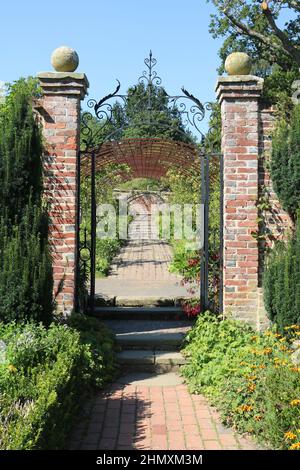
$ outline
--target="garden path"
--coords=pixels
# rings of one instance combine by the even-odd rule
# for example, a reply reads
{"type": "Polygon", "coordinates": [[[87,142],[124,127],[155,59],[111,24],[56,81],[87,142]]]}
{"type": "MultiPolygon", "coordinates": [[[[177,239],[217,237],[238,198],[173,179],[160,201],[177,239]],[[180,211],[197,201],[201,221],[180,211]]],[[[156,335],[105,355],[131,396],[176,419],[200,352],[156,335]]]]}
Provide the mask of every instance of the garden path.
{"type": "Polygon", "coordinates": [[[253,450],[257,448],[249,438],[236,435],[232,429],[224,427],[216,410],[210,407],[205,397],[189,393],[186,385],[182,383],[180,377],[173,373],[152,376],[144,373],[120,377],[117,381],[98,393],[86,403],[76,426],[71,434],[68,447],[72,450],[124,450],[128,449],[145,450],[253,450]]]}
{"type": "Polygon", "coordinates": [[[187,288],[181,285],[182,277],[169,271],[169,267],[172,260],[172,249],[167,241],[151,239],[149,214],[140,212],[129,226],[129,238],[127,242],[113,260],[111,266],[110,273],[106,278],[96,279],[96,293],[105,296],[136,296],[179,297],[183,297],[187,295],[187,288]]]}

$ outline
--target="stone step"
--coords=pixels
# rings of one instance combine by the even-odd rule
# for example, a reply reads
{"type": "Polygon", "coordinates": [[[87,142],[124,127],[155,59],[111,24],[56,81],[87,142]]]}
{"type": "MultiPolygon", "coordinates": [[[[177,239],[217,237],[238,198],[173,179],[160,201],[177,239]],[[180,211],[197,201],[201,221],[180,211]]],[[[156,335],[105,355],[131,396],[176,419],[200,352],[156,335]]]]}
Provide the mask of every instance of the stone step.
{"type": "Polygon", "coordinates": [[[145,321],[150,320],[186,320],[186,316],[180,307],[175,307],[169,306],[171,307],[95,307],[94,315],[98,318],[102,320],[141,320],[145,321]]]}
{"type": "Polygon", "coordinates": [[[119,364],[122,370],[131,371],[129,370],[139,371],[161,373],[175,371],[179,370],[180,366],[185,365],[185,359],[180,352],[176,352],[167,350],[157,351],[133,350],[123,350],[122,352],[118,353],[117,358],[119,364]]]}
{"type": "Polygon", "coordinates": [[[149,350],[153,351],[166,350],[170,350],[174,351],[179,350],[183,341],[185,335],[191,328],[191,322],[187,320],[176,321],[172,320],[167,321],[157,320],[150,321],[146,320],[142,322],[138,320],[104,320],[103,322],[115,335],[116,341],[123,350],[127,349],[149,350]]]}
{"type": "Polygon", "coordinates": [[[119,296],[95,294],[95,306],[99,307],[104,306],[131,307],[158,307],[167,306],[171,307],[174,306],[179,307],[183,299],[183,296],[171,297],[173,296],[162,296],[152,295],[142,296],[119,296]]]}

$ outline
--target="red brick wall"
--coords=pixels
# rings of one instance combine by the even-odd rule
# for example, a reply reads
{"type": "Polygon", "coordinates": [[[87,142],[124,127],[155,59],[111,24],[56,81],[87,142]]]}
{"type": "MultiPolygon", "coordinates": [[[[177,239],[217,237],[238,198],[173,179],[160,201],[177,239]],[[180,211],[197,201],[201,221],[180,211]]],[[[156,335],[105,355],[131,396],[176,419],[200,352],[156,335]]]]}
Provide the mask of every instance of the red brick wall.
{"type": "Polygon", "coordinates": [[[252,323],[257,327],[259,322],[259,301],[258,284],[259,252],[258,245],[254,234],[258,232],[258,213],[257,209],[258,187],[258,159],[259,137],[259,100],[262,89],[262,81],[256,77],[247,76],[243,77],[226,77],[219,80],[217,90],[219,100],[221,104],[222,122],[222,146],[224,157],[224,263],[223,281],[224,295],[223,309],[226,316],[231,314],[236,317],[252,323]]]}
{"type": "Polygon", "coordinates": [[[252,76],[236,76],[234,77],[220,77],[217,87],[217,95],[221,104],[222,122],[222,148],[224,155],[224,270],[223,274],[224,302],[223,307],[225,315],[230,315],[248,321],[258,328],[264,327],[268,322],[263,304],[262,279],[266,250],[276,240],[283,237],[291,225],[288,215],[283,211],[273,190],[268,169],[268,161],[271,151],[271,135],[274,128],[274,112],[263,104],[262,98],[263,80],[252,76]],[[261,203],[268,201],[268,209],[262,209],[261,203]]]}
{"type": "Polygon", "coordinates": [[[44,166],[44,180],[45,196],[49,205],[50,229],[49,237],[52,251],[54,280],[54,294],[58,312],[68,314],[73,310],[75,290],[76,223],[76,205],[77,183],[76,179],[77,157],[79,149],[80,125],[80,100],[84,95],[86,87],[85,77],[78,79],[79,74],[69,74],[71,75],[53,73],[39,75],[40,81],[45,94],[39,103],[38,110],[42,120],[45,143],[44,166]]]}

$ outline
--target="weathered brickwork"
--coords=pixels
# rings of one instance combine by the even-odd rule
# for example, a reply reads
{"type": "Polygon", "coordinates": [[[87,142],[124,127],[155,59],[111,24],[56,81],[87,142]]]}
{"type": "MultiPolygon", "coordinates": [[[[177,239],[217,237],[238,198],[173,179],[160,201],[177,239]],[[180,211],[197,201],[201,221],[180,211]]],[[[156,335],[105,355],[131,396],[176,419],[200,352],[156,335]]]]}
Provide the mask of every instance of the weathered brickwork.
{"type": "Polygon", "coordinates": [[[254,237],[258,232],[257,202],[258,194],[258,158],[259,136],[259,101],[264,81],[256,77],[246,76],[219,78],[217,89],[218,98],[221,105],[222,121],[222,147],[224,155],[224,269],[223,277],[224,287],[224,315],[232,314],[236,317],[246,320],[257,325],[258,300],[258,262],[259,254],[257,241],[254,237]]]}
{"type": "Polygon", "coordinates": [[[76,228],[76,205],[77,183],[76,179],[77,159],[79,148],[80,124],[80,102],[86,94],[88,83],[85,75],[74,73],[42,73],[38,75],[43,92],[43,96],[36,109],[41,117],[46,148],[44,156],[44,180],[45,196],[49,205],[50,229],[50,242],[52,251],[54,280],[54,294],[58,312],[67,315],[72,311],[74,305],[75,283],[76,228]]]}
{"type": "Polygon", "coordinates": [[[217,87],[217,96],[221,104],[222,122],[222,148],[224,155],[224,305],[225,316],[231,314],[235,317],[248,321],[258,328],[262,328],[268,323],[264,309],[261,283],[266,249],[275,240],[284,236],[291,223],[287,214],[283,211],[273,190],[267,163],[271,149],[271,134],[274,128],[274,111],[266,107],[262,100],[263,80],[253,76],[220,77],[217,87]]]}

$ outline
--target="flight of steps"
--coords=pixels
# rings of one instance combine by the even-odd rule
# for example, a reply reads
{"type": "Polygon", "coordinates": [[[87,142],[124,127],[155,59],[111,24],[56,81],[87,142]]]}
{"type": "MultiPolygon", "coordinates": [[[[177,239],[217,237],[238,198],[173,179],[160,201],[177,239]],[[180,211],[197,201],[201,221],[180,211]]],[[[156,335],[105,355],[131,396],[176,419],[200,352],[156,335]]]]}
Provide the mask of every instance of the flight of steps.
{"type": "Polygon", "coordinates": [[[146,306],[141,307],[141,299],[139,296],[136,307],[133,297],[129,306],[95,306],[95,314],[115,335],[117,343],[121,349],[118,355],[118,361],[121,367],[122,371],[133,371],[162,373],[177,370],[186,362],[180,351],[183,339],[185,335],[192,325],[191,321],[187,320],[180,307],[174,305],[174,300],[168,301],[169,305],[157,306],[154,301],[149,306],[149,299],[145,299],[146,306]]]}

